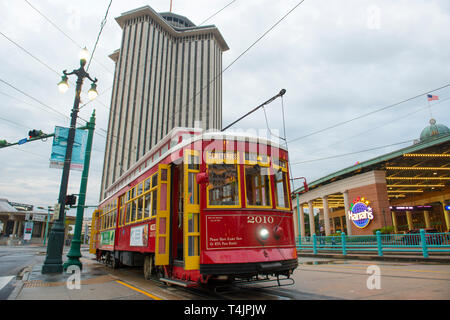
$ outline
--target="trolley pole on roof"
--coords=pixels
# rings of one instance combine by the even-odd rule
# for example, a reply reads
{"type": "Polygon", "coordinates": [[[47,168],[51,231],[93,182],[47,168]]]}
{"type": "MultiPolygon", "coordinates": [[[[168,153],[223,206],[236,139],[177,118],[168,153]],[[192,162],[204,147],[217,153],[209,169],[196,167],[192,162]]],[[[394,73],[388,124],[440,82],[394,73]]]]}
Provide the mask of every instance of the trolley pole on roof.
{"type": "Polygon", "coordinates": [[[87,124],[88,136],[87,140],[85,156],[80,187],[78,204],[77,207],[76,221],[75,225],[74,236],[72,240],[70,250],[66,257],[70,258],[64,263],[64,270],[67,270],[68,266],[75,265],[82,269],[82,264],[79,260],[81,256],[81,239],[82,227],[84,212],[87,186],[89,171],[90,159],[92,147],[93,137],[95,126],[95,110],[94,110],[91,117],[89,122],[87,124]]]}
{"type": "Polygon", "coordinates": [[[238,119],[221,130],[221,132],[225,131],[226,130],[238,122],[246,117],[252,113],[256,111],[262,107],[270,103],[279,97],[282,97],[286,92],[285,88],[284,90],[283,88],[278,94],[273,97],[262,104],[253,109],[243,116],[238,119]]]}

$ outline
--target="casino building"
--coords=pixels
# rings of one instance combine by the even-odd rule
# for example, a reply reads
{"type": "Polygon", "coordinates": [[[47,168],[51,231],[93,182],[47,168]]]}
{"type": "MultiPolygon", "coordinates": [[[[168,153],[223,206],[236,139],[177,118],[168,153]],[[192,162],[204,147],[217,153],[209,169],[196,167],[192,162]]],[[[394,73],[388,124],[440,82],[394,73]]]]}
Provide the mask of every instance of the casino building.
{"type": "Polygon", "coordinates": [[[438,124],[432,118],[429,125],[422,130],[420,137],[413,145],[357,164],[308,183],[308,191],[303,187],[296,189],[292,195],[296,232],[296,236],[317,235],[331,235],[342,231],[349,235],[371,235],[378,229],[387,230],[393,233],[404,233],[412,229],[431,228],[441,232],[450,232],[450,130],[446,125],[438,124]],[[313,213],[319,211],[319,225],[315,225],[313,213]],[[305,214],[307,210],[309,223],[305,224],[305,214]]]}

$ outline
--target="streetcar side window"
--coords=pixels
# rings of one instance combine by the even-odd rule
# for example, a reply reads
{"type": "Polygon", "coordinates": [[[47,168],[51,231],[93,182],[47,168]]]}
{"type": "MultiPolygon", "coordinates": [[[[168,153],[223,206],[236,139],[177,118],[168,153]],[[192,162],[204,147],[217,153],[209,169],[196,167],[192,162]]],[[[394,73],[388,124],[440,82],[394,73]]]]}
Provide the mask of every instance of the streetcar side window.
{"type": "Polygon", "coordinates": [[[287,165],[285,161],[280,160],[279,164],[280,166],[274,164],[274,175],[275,197],[276,208],[288,209],[290,208],[289,201],[289,194],[287,180],[287,165]]]}
{"type": "Polygon", "coordinates": [[[149,192],[148,192],[145,194],[145,198],[144,203],[145,203],[144,208],[144,219],[149,218],[150,216],[151,197],[151,193],[149,192]]]}
{"type": "Polygon", "coordinates": [[[157,189],[155,188],[156,189],[152,191],[152,201],[151,216],[154,217],[156,216],[157,212],[157,189]]]}

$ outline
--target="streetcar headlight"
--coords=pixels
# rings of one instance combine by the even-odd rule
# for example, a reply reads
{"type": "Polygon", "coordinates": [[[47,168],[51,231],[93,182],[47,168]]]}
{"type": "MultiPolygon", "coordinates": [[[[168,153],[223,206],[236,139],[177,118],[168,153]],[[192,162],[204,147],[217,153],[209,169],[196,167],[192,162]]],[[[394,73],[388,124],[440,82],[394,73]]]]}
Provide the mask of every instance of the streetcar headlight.
{"type": "Polygon", "coordinates": [[[262,240],[267,240],[269,236],[269,232],[268,229],[264,228],[261,228],[259,231],[259,236],[261,239],[262,240]]]}

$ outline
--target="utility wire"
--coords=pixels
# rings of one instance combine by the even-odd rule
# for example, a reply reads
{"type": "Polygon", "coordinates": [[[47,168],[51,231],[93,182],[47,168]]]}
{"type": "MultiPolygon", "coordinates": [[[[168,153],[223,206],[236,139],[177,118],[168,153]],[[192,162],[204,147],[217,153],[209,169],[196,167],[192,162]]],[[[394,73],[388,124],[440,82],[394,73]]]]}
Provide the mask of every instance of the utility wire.
{"type": "Polygon", "coordinates": [[[350,155],[366,152],[380,149],[384,148],[398,145],[412,142],[415,141],[410,139],[405,141],[387,145],[375,147],[373,148],[348,153],[337,155],[321,158],[313,159],[302,161],[291,163],[292,165],[296,165],[305,163],[314,162],[318,161],[331,159],[340,157],[344,157],[350,155]]]}
{"type": "Polygon", "coordinates": [[[112,3],[112,0],[110,0],[110,2],[107,8],[105,16],[101,23],[100,31],[99,32],[93,49],[89,62],[87,66],[86,71],[88,71],[90,65],[94,55],[99,39],[103,29],[106,23],[109,10],[112,3]]]}
{"type": "Polygon", "coordinates": [[[306,0],[303,0],[298,3],[274,24],[256,40],[246,49],[237,57],[226,67],[219,73],[208,83],[204,86],[197,92],[189,100],[180,110],[176,112],[172,115],[171,122],[174,123],[175,117],[177,115],[188,106],[190,102],[213,83],[220,77],[222,76],[225,71],[226,71],[234,64],[252,48],[260,41],[279,24],[299,6],[306,0]]]}
{"type": "Polygon", "coordinates": [[[291,143],[311,136],[340,126],[348,123],[365,117],[379,112],[399,105],[415,99],[417,98],[425,95],[432,92],[437,91],[450,86],[450,84],[446,84],[446,85],[440,87],[424,93],[419,94],[415,96],[401,101],[375,110],[345,121],[339,122],[333,125],[313,132],[303,136],[298,137],[289,141],[291,143]]]}
{"type": "MultiPolygon", "coordinates": [[[[47,21],[55,28],[60,32],[67,38],[76,46],[81,49],[83,49],[83,47],[79,44],[71,37],[59,27],[58,26],[58,25],[51,20],[42,12],[34,6],[27,0],[23,0],[33,9],[47,21]]],[[[93,59],[108,72],[111,74],[114,74],[108,68],[98,61],[99,60],[93,59]]]]}
{"type": "Polygon", "coordinates": [[[0,77],[0,82],[1,82],[12,88],[17,91],[31,99],[38,103],[44,107],[61,116],[67,119],[71,119],[70,118],[56,109],[53,108],[44,103],[30,95],[6,81],[1,78],[0,77]]]}
{"type": "Polygon", "coordinates": [[[43,65],[51,71],[57,74],[58,75],[60,75],[60,73],[38,58],[23,47],[0,31],[0,34],[16,46],[18,47],[34,59],[43,65]]]}
{"type": "Polygon", "coordinates": [[[198,25],[199,26],[201,26],[206,22],[218,14],[232,4],[238,0],[234,0],[230,2],[225,6],[221,9],[216,12],[212,15],[210,16],[198,25]]]}
{"type": "Polygon", "coordinates": [[[421,107],[409,113],[403,115],[399,117],[392,119],[391,121],[385,122],[381,125],[380,126],[372,127],[370,129],[362,131],[357,134],[340,140],[335,142],[331,145],[318,149],[308,153],[315,153],[322,150],[329,149],[337,144],[341,143],[360,136],[369,132],[376,130],[385,126],[403,119],[421,111],[427,108],[432,107],[450,99],[450,97],[449,97],[442,99],[435,103],[430,106],[421,107]]]}
{"type": "MultiPolygon", "coordinates": [[[[70,117],[69,117],[50,106],[46,104],[34,97],[23,91],[19,89],[15,86],[6,81],[1,78],[0,77],[0,82],[2,82],[3,83],[31,99],[47,109],[63,117],[70,120],[70,117]]],[[[99,131],[95,131],[94,133],[106,139],[106,137],[98,132],[99,131]]],[[[86,122],[86,123],[90,121],[87,120],[82,118],[83,117],[78,116],[78,118],[86,122]]],[[[82,125],[84,124],[80,124],[78,121],[78,124],[82,125]]]]}

